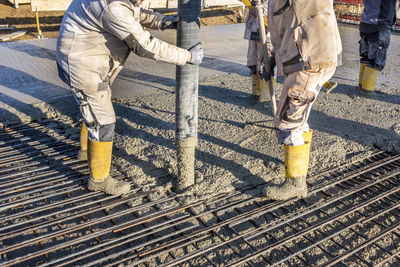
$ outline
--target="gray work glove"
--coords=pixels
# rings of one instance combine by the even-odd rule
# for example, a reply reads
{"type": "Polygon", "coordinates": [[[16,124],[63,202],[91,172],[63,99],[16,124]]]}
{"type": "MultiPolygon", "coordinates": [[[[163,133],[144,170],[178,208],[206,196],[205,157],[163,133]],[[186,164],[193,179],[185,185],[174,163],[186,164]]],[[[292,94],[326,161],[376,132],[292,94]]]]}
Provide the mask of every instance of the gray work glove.
{"type": "Polygon", "coordinates": [[[201,42],[197,44],[189,49],[188,50],[191,54],[191,58],[189,62],[187,62],[194,65],[198,65],[202,63],[202,61],[204,54],[202,47],[202,43],[201,42]]]}
{"type": "Polygon", "coordinates": [[[177,15],[171,15],[169,16],[165,16],[162,20],[160,27],[160,30],[171,29],[177,29],[178,23],[180,19],[181,18],[177,15]]]}

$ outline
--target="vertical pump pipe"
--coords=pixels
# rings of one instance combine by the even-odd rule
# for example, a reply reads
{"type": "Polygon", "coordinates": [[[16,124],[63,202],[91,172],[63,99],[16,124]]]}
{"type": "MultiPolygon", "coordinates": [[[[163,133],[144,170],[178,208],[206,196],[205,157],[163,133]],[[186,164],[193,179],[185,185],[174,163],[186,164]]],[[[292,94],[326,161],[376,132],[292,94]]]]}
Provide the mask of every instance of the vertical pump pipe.
{"type": "MultiPolygon", "coordinates": [[[[177,150],[178,172],[177,191],[181,191],[189,186],[194,184],[195,180],[194,173],[195,148],[197,144],[198,108],[198,77],[199,65],[186,64],[185,66],[176,66],[176,137],[175,141],[177,150]]],[[[200,42],[200,20],[201,0],[178,0],[178,14],[180,18],[177,30],[177,46],[188,49],[200,42]]]]}

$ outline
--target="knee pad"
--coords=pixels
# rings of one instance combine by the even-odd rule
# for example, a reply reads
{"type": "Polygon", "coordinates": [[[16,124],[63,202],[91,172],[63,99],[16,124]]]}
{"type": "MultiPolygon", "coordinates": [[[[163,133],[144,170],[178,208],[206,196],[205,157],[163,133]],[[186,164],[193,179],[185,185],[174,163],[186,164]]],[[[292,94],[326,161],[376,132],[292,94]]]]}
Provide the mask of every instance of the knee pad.
{"type": "Polygon", "coordinates": [[[94,126],[92,127],[88,126],[88,138],[91,140],[99,142],[109,142],[113,140],[115,127],[115,123],[111,123],[113,124],[101,125],[94,126]]]}

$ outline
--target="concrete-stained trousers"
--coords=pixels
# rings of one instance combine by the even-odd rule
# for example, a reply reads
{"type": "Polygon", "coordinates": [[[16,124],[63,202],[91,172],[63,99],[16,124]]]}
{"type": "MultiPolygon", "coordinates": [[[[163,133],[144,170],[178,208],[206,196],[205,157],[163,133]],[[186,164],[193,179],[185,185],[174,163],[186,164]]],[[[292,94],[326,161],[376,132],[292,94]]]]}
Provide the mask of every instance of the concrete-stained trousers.
{"type": "Polygon", "coordinates": [[[307,121],[313,104],[317,98],[319,92],[324,83],[332,77],[336,68],[326,68],[328,69],[301,71],[288,74],[285,78],[276,113],[274,119],[274,124],[279,142],[285,145],[295,146],[304,144],[303,132],[307,132],[310,130],[307,121]]]}
{"type": "Polygon", "coordinates": [[[388,48],[390,43],[391,31],[390,29],[382,29],[382,30],[375,32],[368,33],[360,32],[360,45],[359,49],[360,55],[360,62],[365,64],[369,67],[381,71],[383,70],[386,62],[386,56],[388,48]]]}
{"type": "Polygon", "coordinates": [[[84,91],[76,88],[72,88],[74,93],[74,97],[77,102],[79,106],[80,112],[88,130],[88,139],[99,142],[108,142],[113,140],[116,120],[115,114],[112,103],[111,98],[111,90],[109,86],[106,90],[92,91],[84,91]]]}
{"type": "MultiPolygon", "coordinates": [[[[257,72],[261,72],[262,70],[263,54],[263,46],[261,41],[251,40],[249,40],[248,46],[247,57],[247,61],[246,66],[249,67],[253,67],[249,69],[253,72],[250,74],[254,74],[257,72]],[[253,66],[257,66],[255,70],[253,66]]],[[[272,44],[270,40],[270,35],[268,31],[267,38],[267,40],[268,50],[270,54],[272,49],[272,44]]]]}
{"type": "Polygon", "coordinates": [[[249,40],[248,46],[247,59],[247,67],[251,67],[256,66],[256,69],[251,69],[252,74],[255,74],[257,70],[257,72],[261,72],[261,66],[263,55],[262,49],[263,49],[261,41],[249,40]]]}

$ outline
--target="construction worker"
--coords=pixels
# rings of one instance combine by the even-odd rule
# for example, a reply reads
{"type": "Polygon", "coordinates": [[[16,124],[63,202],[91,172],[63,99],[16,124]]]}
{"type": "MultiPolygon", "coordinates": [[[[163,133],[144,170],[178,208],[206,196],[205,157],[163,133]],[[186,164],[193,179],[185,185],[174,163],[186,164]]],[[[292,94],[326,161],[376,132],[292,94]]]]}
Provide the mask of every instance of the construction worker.
{"type": "MultiPolygon", "coordinates": [[[[261,41],[257,11],[248,1],[243,1],[248,8],[248,12],[246,17],[245,26],[244,38],[248,40],[247,63],[246,64],[250,71],[252,78],[252,95],[259,97],[259,101],[262,102],[270,101],[271,97],[269,95],[268,85],[266,81],[261,78],[260,74],[262,70],[263,54],[263,45],[261,41]]],[[[266,18],[267,15],[267,10],[268,0],[261,0],[262,8],[263,13],[266,18]]],[[[267,38],[269,42],[269,34],[267,38]]],[[[268,47],[272,47],[271,43],[268,47]]]]}
{"type": "Polygon", "coordinates": [[[84,122],[81,129],[81,150],[79,154],[80,159],[88,159],[90,171],[90,178],[88,182],[88,189],[92,191],[102,191],[108,194],[117,195],[127,193],[130,189],[129,183],[110,178],[110,170],[114,131],[116,120],[111,100],[111,93],[110,86],[117,75],[122,68],[131,51],[140,56],[180,65],[189,64],[201,64],[203,56],[203,51],[200,43],[188,50],[177,47],[153,37],[146,29],[176,29],[179,19],[177,15],[165,16],[140,6],[141,0],[120,0],[116,1],[102,0],[73,0],[64,16],[57,40],[57,64],[60,78],[71,87],[80,110],[84,122]]]}
{"type": "Polygon", "coordinates": [[[396,8],[398,8],[398,4],[396,0],[363,0],[364,7],[359,28],[361,40],[360,41],[360,61],[359,84],[360,92],[369,93],[374,92],[376,82],[379,72],[383,70],[386,62],[386,54],[389,46],[392,27],[396,21],[396,8]]]}
{"type": "MultiPolygon", "coordinates": [[[[276,63],[278,75],[285,77],[276,113],[274,117],[274,124],[279,142],[283,144],[284,148],[285,180],[284,184],[267,186],[263,192],[266,199],[277,200],[284,200],[294,197],[306,197],[308,193],[306,182],[309,161],[312,132],[307,122],[312,107],[323,84],[331,78],[336,68],[341,62],[342,46],[335,15],[332,0],[270,0],[268,4],[268,27],[270,31],[273,48],[273,56],[270,60],[271,68],[276,63]]],[[[266,70],[265,76],[272,75],[266,70]]]]}

